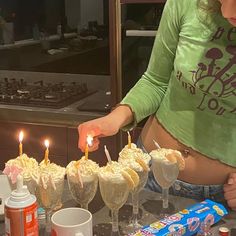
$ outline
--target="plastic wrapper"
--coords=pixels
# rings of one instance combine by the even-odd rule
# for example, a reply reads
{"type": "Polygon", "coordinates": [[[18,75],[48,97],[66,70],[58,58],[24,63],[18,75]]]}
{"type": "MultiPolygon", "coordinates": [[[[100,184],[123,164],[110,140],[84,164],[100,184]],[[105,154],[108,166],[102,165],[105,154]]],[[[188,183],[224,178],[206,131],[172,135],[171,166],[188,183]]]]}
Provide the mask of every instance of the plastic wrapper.
{"type": "Polygon", "coordinates": [[[211,226],[219,221],[222,217],[228,213],[224,206],[220,204],[213,201],[207,199],[203,202],[197,203],[172,215],[153,223],[147,226],[141,227],[143,228],[134,233],[130,234],[130,236],[170,236],[177,235],[190,236],[195,234],[200,231],[203,226],[204,228],[206,224],[211,226]]]}

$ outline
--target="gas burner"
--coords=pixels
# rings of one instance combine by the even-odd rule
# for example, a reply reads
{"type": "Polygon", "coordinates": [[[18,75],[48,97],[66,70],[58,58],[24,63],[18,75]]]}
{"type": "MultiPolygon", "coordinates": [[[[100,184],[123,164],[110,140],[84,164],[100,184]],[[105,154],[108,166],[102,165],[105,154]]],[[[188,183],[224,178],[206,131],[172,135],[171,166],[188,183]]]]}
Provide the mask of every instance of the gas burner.
{"type": "Polygon", "coordinates": [[[18,80],[13,78],[14,79],[3,78],[5,79],[0,79],[0,104],[13,105],[31,106],[42,107],[57,108],[62,108],[75,102],[90,95],[97,91],[93,90],[89,90],[86,83],[79,83],[75,82],[69,83],[45,83],[41,80],[33,83],[27,83],[22,79],[18,80]]]}

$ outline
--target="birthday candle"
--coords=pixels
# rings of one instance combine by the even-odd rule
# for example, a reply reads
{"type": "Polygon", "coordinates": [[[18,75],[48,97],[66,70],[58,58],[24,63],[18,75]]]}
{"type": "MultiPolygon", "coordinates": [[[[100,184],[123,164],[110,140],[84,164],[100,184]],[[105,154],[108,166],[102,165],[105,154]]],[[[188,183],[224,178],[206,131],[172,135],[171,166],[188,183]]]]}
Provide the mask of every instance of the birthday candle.
{"type": "Polygon", "coordinates": [[[85,152],[85,158],[87,161],[88,157],[88,143],[86,143],[85,152]]]}
{"type": "Polygon", "coordinates": [[[104,145],[104,150],[109,164],[110,163],[112,162],[112,160],[110,156],[109,152],[106,147],[106,145],[104,145]]]}
{"type": "Polygon", "coordinates": [[[128,134],[128,148],[131,148],[131,137],[129,132],[127,132],[128,134]]]}
{"type": "Polygon", "coordinates": [[[23,147],[22,143],[24,135],[24,134],[22,130],[19,134],[19,155],[21,156],[23,153],[23,147]]]}
{"type": "Polygon", "coordinates": [[[89,146],[92,146],[93,137],[90,135],[89,136],[88,134],[87,138],[86,142],[87,141],[85,149],[85,158],[87,161],[88,157],[88,150],[89,146]]]}
{"type": "Polygon", "coordinates": [[[46,164],[48,164],[49,160],[49,140],[45,140],[44,143],[46,147],[44,158],[45,165],[46,164]]]}

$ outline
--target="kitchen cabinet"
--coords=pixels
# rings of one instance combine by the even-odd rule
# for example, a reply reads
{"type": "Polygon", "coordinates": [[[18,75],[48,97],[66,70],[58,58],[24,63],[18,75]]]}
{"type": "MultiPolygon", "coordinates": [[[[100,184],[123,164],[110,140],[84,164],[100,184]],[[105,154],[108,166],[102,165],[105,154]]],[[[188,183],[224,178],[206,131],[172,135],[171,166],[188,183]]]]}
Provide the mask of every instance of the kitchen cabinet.
{"type": "MultiPolygon", "coordinates": [[[[154,40],[161,16],[164,5],[166,1],[164,0],[111,0],[109,12],[110,12],[110,58],[114,59],[110,62],[111,68],[111,87],[113,103],[115,104],[120,102],[120,101],[125,95],[134,85],[145,71],[149,61],[154,40]]],[[[145,120],[138,125],[138,127],[134,131],[134,143],[140,133],[145,120]]],[[[120,138],[117,141],[119,148],[122,148],[126,142],[126,135],[122,134],[120,138]]]]}

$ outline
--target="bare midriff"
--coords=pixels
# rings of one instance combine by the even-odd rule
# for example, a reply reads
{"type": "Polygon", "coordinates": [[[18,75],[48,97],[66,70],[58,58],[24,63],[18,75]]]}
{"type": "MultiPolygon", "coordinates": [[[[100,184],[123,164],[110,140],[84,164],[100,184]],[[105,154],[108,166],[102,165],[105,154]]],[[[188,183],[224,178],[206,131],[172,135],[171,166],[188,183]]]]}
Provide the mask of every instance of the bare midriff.
{"type": "Polygon", "coordinates": [[[153,139],[163,148],[168,148],[178,150],[184,155],[185,159],[186,166],[184,170],[179,173],[178,179],[190,183],[194,184],[209,185],[213,185],[224,184],[227,180],[230,173],[236,172],[236,168],[225,164],[217,160],[208,157],[188,147],[181,143],[167,132],[161,125],[154,116],[151,116],[146,123],[141,133],[141,138],[145,149],[149,152],[157,147],[154,144],[153,139]]]}

